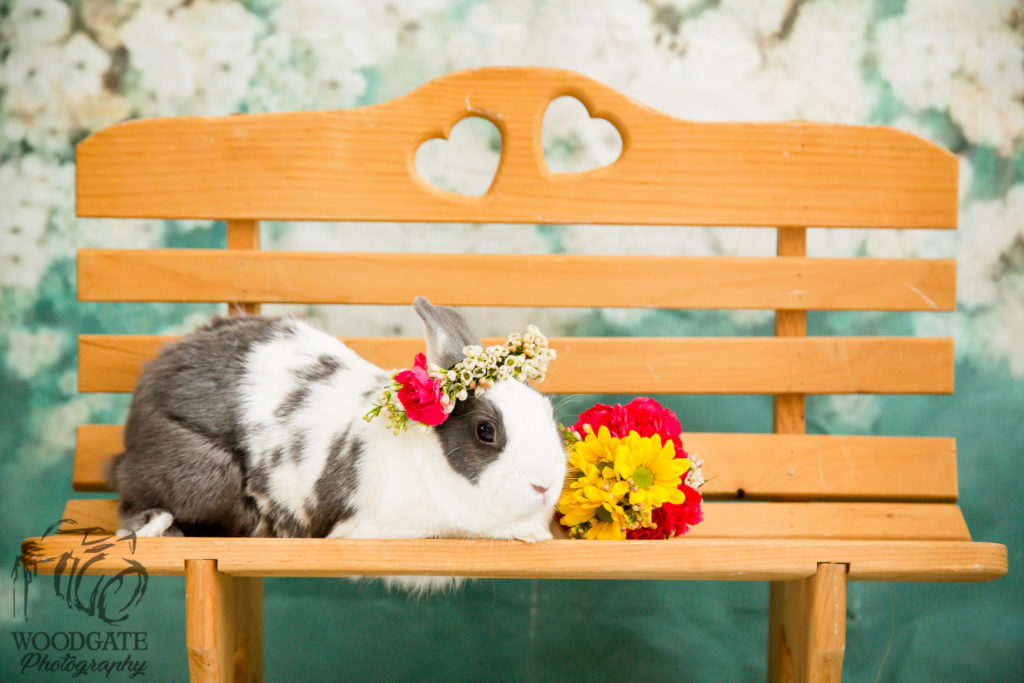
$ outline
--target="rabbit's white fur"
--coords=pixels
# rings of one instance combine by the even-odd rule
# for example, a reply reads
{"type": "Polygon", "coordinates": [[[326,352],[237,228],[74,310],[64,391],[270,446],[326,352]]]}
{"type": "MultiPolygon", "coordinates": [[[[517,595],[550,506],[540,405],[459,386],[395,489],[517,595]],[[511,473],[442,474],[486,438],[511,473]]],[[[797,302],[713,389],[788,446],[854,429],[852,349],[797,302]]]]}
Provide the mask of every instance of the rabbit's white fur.
{"type": "Polygon", "coordinates": [[[296,432],[306,434],[305,455],[299,462],[289,460],[269,468],[270,496],[301,520],[308,519],[307,511],[315,483],[323,470],[330,444],[342,415],[351,419],[352,436],[363,440],[367,453],[359,462],[357,490],[351,503],[356,514],[337,525],[327,536],[342,538],[401,538],[471,536],[537,541],[551,538],[549,522],[565,474],[565,456],[557,441],[550,438],[554,422],[550,401],[518,381],[497,382],[485,395],[502,411],[508,442],[502,454],[474,483],[452,470],[436,436],[415,423],[398,435],[391,433],[383,417],[368,423],[359,419],[370,407],[362,395],[382,389],[382,371],[357,355],[343,343],[303,321],[293,321],[294,334],[257,347],[249,356],[243,386],[244,417],[249,435],[248,450],[258,458],[267,458],[276,448],[286,448],[296,432]],[[285,387],[294,373],[326,353],[338,357],[349,366],[326,383],[311,386],[312,394],[286,425],[275,419],[281,385],[285,387]],[[533,489],[533,483],[548,489],[543,496],[533,489]]]}
{"type": "Polygon", "coordinates": [[[538,541],[552,538],[549,527],[553,506],[560,492],[565,468],[564,457],[528,433],[516,433],[516,427],[524,428],[532,418],[551,420],[550,404],[517,382],[502,382],[488,392],[488,396],[503,410],[510,441],[498,461],[487,467],[477,482],[473,483],[447,466],[447,460],[433,437],[416,426],[397,440],[404,442],[397,449],[396,438],[380,425],[370,424],[368,440],[376,456],[364,459],[365,467],[359,472],[366,483],[357,493],[357,514],[336,526],[329,536],[357,538],[440,537],[487,537],[538,541]],[[532,488],[535,482],[548,490],[542,495],[532,488]],[[520,425],[508,426],[510,416],[519,421],[520,425]]]}

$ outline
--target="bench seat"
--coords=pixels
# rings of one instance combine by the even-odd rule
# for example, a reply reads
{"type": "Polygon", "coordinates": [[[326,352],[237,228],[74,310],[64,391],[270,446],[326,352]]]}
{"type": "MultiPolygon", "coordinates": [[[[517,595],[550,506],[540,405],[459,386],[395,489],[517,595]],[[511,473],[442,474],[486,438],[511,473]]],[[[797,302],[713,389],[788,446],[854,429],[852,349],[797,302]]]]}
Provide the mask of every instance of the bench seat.
{"type": "MultiPolygon", "coordinates": [[[[564,538],[533,544],[510,541],[469,539],[410,539],[152,538],[138,539],[133,557],[152,575],[185,575],[185,558],[216,560],[218,572],[236,576],[269,577],[301,577],[376,576],[393,574],[448,575],[482,578],[615,579],[791,581],[813,577],[821,563],[847,564],[850,581],[983,581],[1005,575],[1007,563],[1005,545],[964,541],[885,541],[776,538],[710,538],[693,535],[665,541],[595,541],[582,543],[564,538]]],[[[25,540],[31,557],[56,557],[81,545],[76,534],[58,534],[46,538],[25,540]]],[[[113,556],[91,566],[91,574],[115,573],[124,567],[122,558],[113,556]]]]}

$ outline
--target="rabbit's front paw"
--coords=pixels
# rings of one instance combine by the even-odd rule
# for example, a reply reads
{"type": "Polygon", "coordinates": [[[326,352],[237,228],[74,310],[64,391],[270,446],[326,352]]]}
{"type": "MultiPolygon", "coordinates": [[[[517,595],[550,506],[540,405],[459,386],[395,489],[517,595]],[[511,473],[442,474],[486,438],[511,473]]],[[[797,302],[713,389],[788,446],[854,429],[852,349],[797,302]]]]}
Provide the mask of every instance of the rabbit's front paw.
{"type": "Polygon", "coordinates": [[[525,523],[521,525],[506,527],[501,530],[499,536],[531,543],[553,539],[552,532],[546,524],[540,524],[533,520],[529,524],[525,523]]]}

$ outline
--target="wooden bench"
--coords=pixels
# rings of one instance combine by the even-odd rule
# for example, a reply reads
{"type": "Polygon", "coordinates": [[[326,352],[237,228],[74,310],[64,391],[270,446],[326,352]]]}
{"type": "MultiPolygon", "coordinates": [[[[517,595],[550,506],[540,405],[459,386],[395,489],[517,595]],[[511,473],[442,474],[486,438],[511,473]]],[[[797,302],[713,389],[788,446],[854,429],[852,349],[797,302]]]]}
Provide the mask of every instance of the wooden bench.
{"type": "MultiPolygon", "coordinates": [[[[153,575],[186,575],[188,660],[195,680],[262,677],[262,577],[415,574],[483,577],[760,580],[770,582],[769,672],[772,680],[839,678],[844,651],[846,581],[985,581],[1008,571],[1005,546],[972,541],[958,506],[955,442],[947,438],[805,435],[805,395],[838,393],[952,393],[954,362],[951,339],[806,336],[806,310],[949,311],[955,309],[955,261],[807,258],[806,227],[956,228],[958,165],[954,156],[916,137],[892,129],[807,123],[727,124],[686,122],[661,114],[577,73],[536,68],[492,68],[452,73],[391,102],[351,110],[131,121],[89,136],[77,149],[77,211],[80,216],[222,219],[227,221],[227,250],[83,249],[78,256],[78,294],[85,301],[229,302],[248,312],[267,302],[408,305],[419,293],[445,305],[770,309],[775,311],[775,336],[719,338],[554,338],[559,355],[542,390],[556,394],[764,394],[774,396],[774,433],[687,433],[683,443],[705,459],[706,522],[674,541],[552,541],[532,545],[505,541],[444,539],[388,540],[140,538],[134,556],[153,575]],[[777,258],[262,252],[257,221],[268,219],[753,226],[777,230],[777,258]],[[481,198],[435,190],[415,171],[414,152],[427,138],[442,137],[468,114],[489,119],[502,133],[502,160],[490,190],[481,198]],[[541,119],[550,100],[574,95],[596,116],[612,121],[624,140],[621,157],[608,167],[574,175],[547,172],[540,143],[541,119]],[[465,272],[473,286],[442,275],[465,272]]],[[[79,385],[82,392],[127,392],[167,337],[111,334],[79,337],[79,385]]],[[[120,449],[120,425],[82,425],[78,431],[73,479],[77,491],[105,491],[103,464],[120,449]]],[[[419,339],[346,338],[355,350],[384,367],[404,367],[422,343],[419,339]]],[[[114,499],[69,500],[63,515],[80,525],[116,529],[114,499]]],[[[56,557],[79,542],[72,533],[31,540],[35,557],[56,557]]],[[[123,567],[112,557],[89,571],[114,574],[123,567]]]]}

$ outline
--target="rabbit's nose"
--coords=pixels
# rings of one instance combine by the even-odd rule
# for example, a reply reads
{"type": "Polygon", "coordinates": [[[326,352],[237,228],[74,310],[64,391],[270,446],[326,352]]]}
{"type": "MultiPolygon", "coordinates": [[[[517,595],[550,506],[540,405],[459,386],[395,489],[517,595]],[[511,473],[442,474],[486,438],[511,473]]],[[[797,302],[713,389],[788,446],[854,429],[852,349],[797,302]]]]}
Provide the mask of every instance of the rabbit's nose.
{"type": "Polygon", "coordinates": [[[541,495],[545,496],[549,490],[550,487],[546,487],[541,485],[531,484],[532,488],[541,495]]]}

